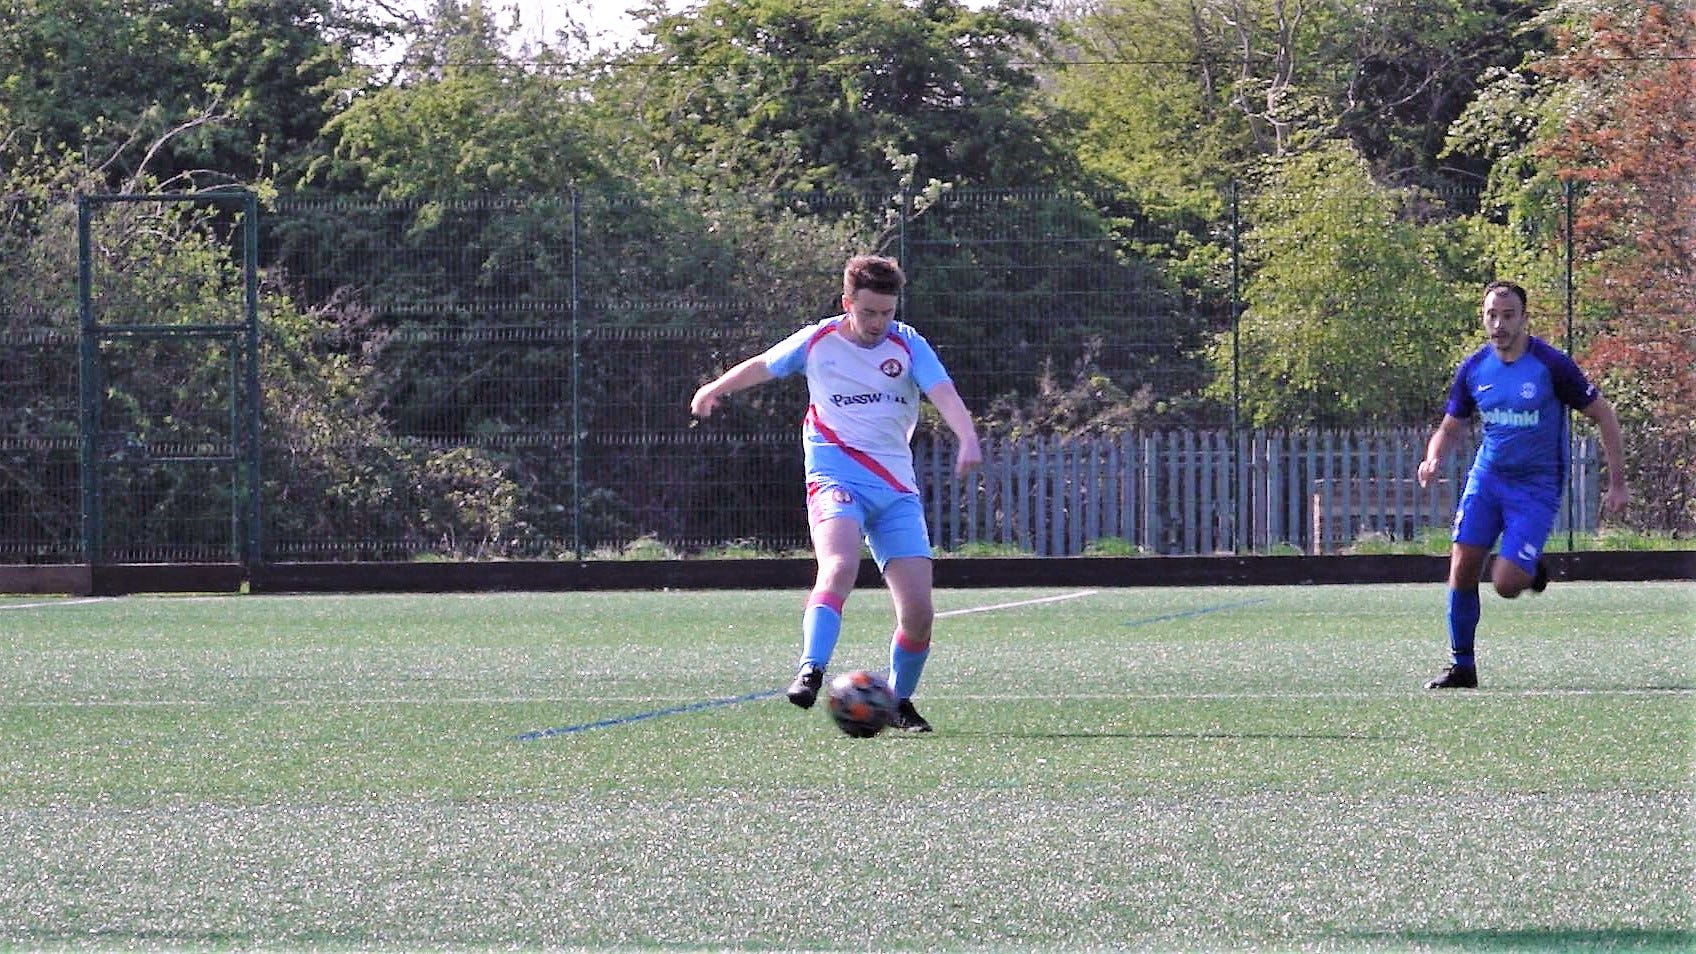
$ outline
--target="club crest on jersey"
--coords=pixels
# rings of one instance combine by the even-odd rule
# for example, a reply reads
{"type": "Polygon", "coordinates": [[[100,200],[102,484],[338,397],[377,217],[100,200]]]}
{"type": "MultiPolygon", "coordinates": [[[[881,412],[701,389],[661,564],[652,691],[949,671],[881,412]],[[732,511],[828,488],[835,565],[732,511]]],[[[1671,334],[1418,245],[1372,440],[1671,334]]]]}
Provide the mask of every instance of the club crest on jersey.
{"type": "Polygon", "coordinates": [[[1526,382],[1522,384],[1520,391],[1522,398],[1529,400],[1535,397],[1537,392],[1536,385],[1532,382],[1526,382]]]}
{"type": "Polygon", "coordinates": [[[895,358],[888,358],[880,365],[880,369],[887,377],[894,378],[899,377],[903,372],[904,368],[901,362],[895,358]]]}

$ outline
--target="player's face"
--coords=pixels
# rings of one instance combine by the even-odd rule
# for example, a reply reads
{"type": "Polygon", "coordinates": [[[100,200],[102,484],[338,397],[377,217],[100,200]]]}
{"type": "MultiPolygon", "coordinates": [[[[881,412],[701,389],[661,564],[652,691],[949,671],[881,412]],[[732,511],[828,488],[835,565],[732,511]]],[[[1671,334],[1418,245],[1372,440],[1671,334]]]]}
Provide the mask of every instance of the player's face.
{"type": "Polygon", "coordinates": [[[867,346],[876,345],[884,339],[894,318],[899,296],[871,291],[863,288],[843,297],[843,307],[847,317],[843,325],[846,335],[856,343],[867,346]]]}
{"type": "Polygon", "coordinates": [[[1482,313],[1484,329],[1498,355],[1509,357],[1517,356],[1524,348],[1528,336],[1526,315],[1517,295],[1507,289],[1494,289],[1487,294],[1483,303],[1482,313]]]}

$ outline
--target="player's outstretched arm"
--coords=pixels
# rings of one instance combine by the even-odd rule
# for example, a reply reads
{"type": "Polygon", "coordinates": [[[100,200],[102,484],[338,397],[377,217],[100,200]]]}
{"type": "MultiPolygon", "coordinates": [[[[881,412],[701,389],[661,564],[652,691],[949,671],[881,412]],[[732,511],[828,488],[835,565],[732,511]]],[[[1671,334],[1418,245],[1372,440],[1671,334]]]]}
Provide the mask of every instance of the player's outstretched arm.
{"type": "Polygon", "coordinates": [[[720,401],[728,395],[771,380],[775,377],[767,367],[762,355],[756,355],[736,365],[714,380],[702,386],[695,392],[690,405],[691,413],[698,418],[707,418],[716,410],[720,401]]]}

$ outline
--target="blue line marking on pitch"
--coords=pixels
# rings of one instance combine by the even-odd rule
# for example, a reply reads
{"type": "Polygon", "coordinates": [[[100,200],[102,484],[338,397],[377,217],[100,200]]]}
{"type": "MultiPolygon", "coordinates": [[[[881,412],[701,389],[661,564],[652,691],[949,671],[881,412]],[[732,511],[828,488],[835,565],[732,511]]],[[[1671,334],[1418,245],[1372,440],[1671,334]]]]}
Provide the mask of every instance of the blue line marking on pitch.
{"type": "MultiPolygon", "coordinates": [[[[694,703],[604,719],[576,725],[564,726],[526,732],[513,737],[516,742],[534,741],[597,729],[621,726],[664,716],[683,714],[771,698],[783,693],[786,689],[774,689],[694,703]]],[[[887,679],[888,670],[877,670],[878,675],[887,679]]]]}
{"type": "Polygon", "coordinates": [[[782,690],[766,690],[733,697],[727,697],[609,718],[587,723],[531,731],[514,736],[515,741],[534,741],[597,729],[614,727],[666,716],[682,714],[765,699],[778,695],[782,690]]]}
{"type": "Polygon", "coordinates": [[[1249,600],[1201,608],[1193,610],[1150,617],[1129,621],[1124,625],[1131,627],[1158,622],[1195,617],[1221,611],[1269,602],[1271,598],[1260,598],[1249,600]]]}
{"type": "MultiPolygon", "coordinates": [[[[513,737],[516,742],[535,741],[604,728],[616,727],[667,716],[684,714],[771,698],[784,691],[779,689],[761,691],[603,719],[586,723],[556,727],[522,733],[513,737]]],[[[1269,598],[1260,598],[1128,621],[1125,626],[1136,626],[1165,621],[1195,617],[1221,611],[1269,602],[1269,598]]]]}

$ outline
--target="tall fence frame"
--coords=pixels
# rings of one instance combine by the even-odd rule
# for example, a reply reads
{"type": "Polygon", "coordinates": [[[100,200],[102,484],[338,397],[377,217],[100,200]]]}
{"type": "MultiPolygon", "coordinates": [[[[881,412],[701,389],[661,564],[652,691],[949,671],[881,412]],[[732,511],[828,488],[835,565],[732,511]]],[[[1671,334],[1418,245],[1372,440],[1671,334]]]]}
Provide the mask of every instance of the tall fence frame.
{"type": "MultiPolygon", "coordinates": [[[[224,561],[253,565],[262,555],[260,500],[261,390],[259,372],[259,209],[256,195],[248,190],[190,193],[98,194],[77,196],[80,444],[84,563],[108,563],[112,551],[124,552],[126,542],[112,541],[108,521],[114,472],[139,467],[228,469],[229,535],[224,561]],[[107,320],[99,280],[95,214],[104,207],[145,203],[211,205],[238,215],[240,290],[240,321],[230,322],[107,320]],[[216,343],[224,346],[228,384],[224,440],[176,439],[169,422],[146,436],[113,428],[106,409],[106,383],[112,371],[107,351],[131,342],[216,343]]],[[[148,420],[149,432],[161,423],[148,420]]]]}
{"type": "MultiPolygon", "coordinates": [[[[795,432],[722,420],[687,427],[686,396],[699,381],[773,340],[770,321],[809,321],[806,311],[786,304],[779,318],[751,318],[757,295],[704,269],[703,285],[731,290],[723,302],[701,297],[700,284],[675,293],[650,268],[642,230],[618,231],[631,221],[677,234],[676,211],[625,199],[608,203],[577,192],[541,198],[395,204],[339,199],[321,207],[286,198],[262,207],[254,193],[232,192],[92,195],[76,197],[76,471],[82,533],[77,553],[35,540],[10,540],[0,512],[0,544],[10,561],[266,563],[322,559],[594,559],[746,549],[785,552],[806,547],[795,432]],[[472,400],[517,401],[492,428],[433,430],[433,418],[397,419],[383,454],[412,460],[424,478],[412,499],[378,493],[351,503],[353,514],[432,511],[436,520],[458,520],[459,481],[472,470],[511,482],[497,492],[529,492],[520,455],[557,459],[549,545],[517,553],[464,546],[481,528],[473,523],[392,538],[364,530],[290,549],[272,522],[282,508],[266,498],[296,452],[267,410],[259,370],[275,305],[262,286],[289,295],[311,268],[271,271],[279,259],[275,231],[290,221],[317,229],[338,251],[334,281],[299,297],[312,305],[351,287],[407,370],[466,354],[502,371],[535,362],[512,387],[492,379],[472,400]],[[140,297],[126,313],[104,300],[100,212],[149,204],[203,208],[229,227],[214,243],[229,260],[228,317],[183,316],[140,297]],[[212,356],[217,426],[177,435],[160,415],[125,424],[110,406],[123,350],[155,347],[212,356]],[[184,495],[199,481],[216,493],[223,527],[192,546],[130,541],[114,518],[132,470],[176,467],[184,495]],[[664,381],[637,381],[628,404],[607,405],[623,355],[637,355],[664,372],[664,381]],[[393,254],[409,249],[424,266],[486,276],[488,285],[462,291],[393,254]],[[707,535],[674,535],[672,505],[720,527],[707,535]],[[619,510],[620,482],[659,482],[644,504],[619,510]],[[380,279],[398,307],[358,285],[361,267],[380,279]],[[734,506],[765,515],[746,525],[716,520],[734,506]],[[608,269],[630,270],[636,284],[608,285],[608,269]],[[454,232],[452,218],[461,213],[483,231],[454,232]]],[[[939,547],[986,543],[1054,557],[1089,551],[1101,538],[1151,553],[1329,552],[1411,508],[1405,453],[1385,449],[1358,474],[1316,441],[1376,441],[1367,433],[1300,434],[1317,469],[1309,486],[1296,487],[1270,463],[1281,437],[1250,430],[1237,406],[1243,383],[1233,367],[1228,425],[1175,434],[1123,431],[1112,443],[1030,436],[996,451],[1025,463],[1034,500],[986,508],[986,491],[956,484],[946,475],[923,479],[939,547]],[[1135,482],[1144,518],[1109,529],[1094,505],[1135,482]],[[967,518],[973,509],[1047,520],[1014,534],[987,531],[967,518]]],[[[1034,285],[1050,278],[1043,261],[1019,262],[1046,244],[1066,245],[1067,208],[1041,206],[1051,194],[1024,188],[970,196],[914,225],[911,196],[902,196],[883,238],[922,279],[903,302],[921,325],[982,307],[1022,280],[993,270],[1025,267],[1034,285]],[[957,299],[926,299],[938,273],[953,269],[957,299]],[[970,222],[1010,210],[1028,217],[970,222]]],[[[1068,334],[1055,347],[1089,344],[1068,321],[1100,322],[1104,306],[1184,317],[1198,307],[1129,273],[1107,294],[1092,286],[1100,274],[1078,272],[1058,286],[1051,325],[1068,334]]],[[[1228,330],[1233,353],[1244,306],[1239,240],[1244,227],[1233,188],[1217,230],[1232,251],[1228,280],[1211,299],[1213,331],[1228,330]]],[[[1595,527],[1594,446],[1581,447],[1576,436],[1563,529],[1569,534],[1595,527]]],[[[0,453],[58,454],[68,433],[62,426],[47,436],[0,435],[0,453]]],[[[840,260],[778,259],[754,269],[786,267],[817,291],[840,260]]],[[[1458,475],[1448,475],[1436,498],[1426,493],[1421,521],[1446,521],[1458,475]]],[[[441,408],[460,410],[460,382],[419,376],[413,388],[441,391],[441,408]]],[[[327,456],[354,460],[372,450],[349,425],[327,456]]],[[[917,441],[918,455],[949,455],[946,432],[930,426],[917,441]]],[[[352,354],[370,345],[327,325],[324,347],[352,354]]],[[[828,231],[840,210],[826,202],[795,228],[828,231]]],[[[13,339],[49,353],[65,323],[13,339]]],[[[1571,348],[1574,303],[1568,242],[1564,345],[1571,348]]],[[[779,409],[803,399],[779,386],[760,399],[779,409]]],[[[1109,196],[1089,215],[1127,215],[1109,196]]],[[[343,517],[327,509],[318,525],[336,533],[343,517]]],[[[950,330],[937,339],[945,354],[958,343],[950,330]]],[[[162,504],[153,513],[167,526],[173,514],[162,504]]],[[[1568,223],[1574,190],[1562,194],[1568,223]]]]}

